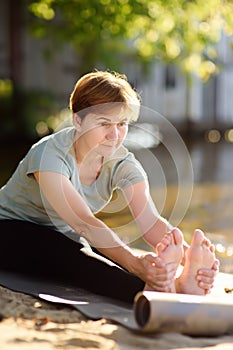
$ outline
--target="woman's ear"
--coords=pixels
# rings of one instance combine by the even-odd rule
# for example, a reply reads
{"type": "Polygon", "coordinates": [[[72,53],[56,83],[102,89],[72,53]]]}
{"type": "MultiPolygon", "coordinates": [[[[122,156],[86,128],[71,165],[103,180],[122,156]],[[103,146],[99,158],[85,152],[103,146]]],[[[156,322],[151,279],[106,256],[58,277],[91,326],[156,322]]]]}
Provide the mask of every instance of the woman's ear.
{"type": "Polygon", "coordinates": [[[73,124],[78,132],[79,130],[80,132],[81,124],[81,119],[78,114],[79,113],[73,113],[72,117],[73,119],[73,124]]]}

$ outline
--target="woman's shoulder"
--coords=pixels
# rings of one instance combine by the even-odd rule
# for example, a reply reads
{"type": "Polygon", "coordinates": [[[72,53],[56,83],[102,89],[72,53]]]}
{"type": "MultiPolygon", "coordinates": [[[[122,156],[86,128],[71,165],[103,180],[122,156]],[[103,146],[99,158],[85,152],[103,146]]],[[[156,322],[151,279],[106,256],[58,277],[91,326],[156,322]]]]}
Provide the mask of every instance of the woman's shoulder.
{"type": "Polygon", "coordinates": [[[137,162],[137,161],[134,154],[123,145],[115,152],[115,153],[113,157],[114,158],[120,162],[125,161],[137,162]]]}
{"type": "Polygon", "coordinates": [[[132,152],[125,147],[121,146],[115,153],[113,159],[115,160],[110,164],[112,165],[111,170],[112,186],[115,187],[125,188],[126,187],[133,184],[147,179],[147,175],[142,165],[136,158],[133,152],[132,152]]]}
{"type": "Polygon", "coordinates": [[[74,127],[67,127],[54,133],[43,137],[38,141],[32,145],[31,149],[41,148],[50,147],[54,147],[63,149],[71,147],[73,144],[75,130],[74,127]]]}
{"type": "Polygon", "coordinates": [[[22,162],[22,166],[23,166],[27,169],[27,173],[30,173],[41,170],[60,172],[62,168],[64,172],[69,170],[66,170],[71,167],[73,158],[69,156],[70,147],[73,143],[73,138],[74,132],[73,128],[65,128],[53,134],[44,137],[33,145],[22,162]]]}
{"type": "Polygon", "coordinates": [[[142,167],[141,163],[137,160],[133,152],[132,152],[122,145],[122,146],[118,148],[116,152],[110,157],[105,159],[105,165],[115,171],[116,171],[122,168],[129,169],[131,169],[131,171],[134,171],[134,169],[139,167],[142,168],[142,167]]]}

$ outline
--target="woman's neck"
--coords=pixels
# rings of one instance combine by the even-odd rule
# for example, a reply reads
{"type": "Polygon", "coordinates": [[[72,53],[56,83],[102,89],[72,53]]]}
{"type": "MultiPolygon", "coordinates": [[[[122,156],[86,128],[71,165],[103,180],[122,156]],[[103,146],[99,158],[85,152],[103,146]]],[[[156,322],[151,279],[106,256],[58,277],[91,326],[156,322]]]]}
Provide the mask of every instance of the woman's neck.
{"type": "Polygon", "coordinates": [[[103,157],[95,152],[94,150],[87,150],[83,147],[82,147],[81,143],[79,143],[76,141],[75,140],[74,147],[75,155],[77,163],[80,164],[87,164],[85,165],[92,164],[97,164],[102,163],[103,157]]]}
{"type": "Polygon", "coordinates": [[[88,185],[92,184],[99,176],[101,172],[104,160],[104,157],[98,154],[93,151],[85,152],[79,143],[77,145],[77,140],[74,144],[74,147],[75,155],[79,170],[79,176],[82,183],[88,185]]]}

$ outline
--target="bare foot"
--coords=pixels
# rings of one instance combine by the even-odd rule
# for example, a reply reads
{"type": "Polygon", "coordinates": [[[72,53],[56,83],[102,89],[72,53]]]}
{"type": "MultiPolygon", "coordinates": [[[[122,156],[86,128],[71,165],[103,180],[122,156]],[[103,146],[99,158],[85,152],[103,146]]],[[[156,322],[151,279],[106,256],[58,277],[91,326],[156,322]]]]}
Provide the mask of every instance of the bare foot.
{"type": "Polygon", "coordinates": [[[200,295],[204,295],[205,291],[199,287],[196,278],[197,271],[201,268],[212,268],[215,260],[214,248],[210,241],[206,238],[201,230],[198,229],[194,231],[194,234],[190,246],[187,250],[185,254],[185,264],[181,276],[177,280],[177,287],[180,293],[200,295]]]}
{"type": "Polygon", "coordinates": [[[181,232],[177,227],[170,232],[164,235],[164,236],[160,243],[158,243],[156,247],[156,251],[158,255],[161,259],[167,263],[173,262],[177,262],[177,267],[180,263],[183,256],[183,236],[181,232]]]}
{"type": "MultiPolygon", "coordinates": [[[[158,243],[156,247],[156,251],[158,255],[163,261],[167,263],[167,264],[172,262],[177,264],[177,269],[183,257],[183,236],[181,231],[177,228],[175,228],[170,232],[164,235],[164,236],[160,243],[158,243]]],[[[170,285],[170,292],[176,292],[175,281],[170,285]]]]}

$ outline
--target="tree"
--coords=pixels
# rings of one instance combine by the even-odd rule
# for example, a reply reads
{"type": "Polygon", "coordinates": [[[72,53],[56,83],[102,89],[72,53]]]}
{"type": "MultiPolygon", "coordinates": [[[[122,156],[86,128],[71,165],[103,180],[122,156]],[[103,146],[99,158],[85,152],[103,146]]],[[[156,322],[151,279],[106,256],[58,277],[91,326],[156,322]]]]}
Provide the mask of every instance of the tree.
{"type": "Polygon", "coordinates": [[[204,80],[208,80],[210,76],[218,72],[216,44],[223,33],[227,35],[233,35],[233,4],[232,0],[120,0],[36,0],[29,3],[29,10],[33,15],[31,19],[31,28],[34,35],[39,38],[47,38],[50,49],[59,48],[65,44],[71,44],[77,54],[80,74],[88,71],[99,63],[117,69],[127,60],[132,59],[148,65],[156,60],[178,64],[184,72],[196,74],[204,80]]]}

